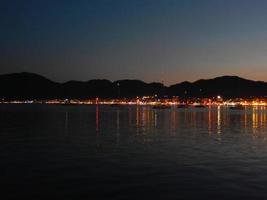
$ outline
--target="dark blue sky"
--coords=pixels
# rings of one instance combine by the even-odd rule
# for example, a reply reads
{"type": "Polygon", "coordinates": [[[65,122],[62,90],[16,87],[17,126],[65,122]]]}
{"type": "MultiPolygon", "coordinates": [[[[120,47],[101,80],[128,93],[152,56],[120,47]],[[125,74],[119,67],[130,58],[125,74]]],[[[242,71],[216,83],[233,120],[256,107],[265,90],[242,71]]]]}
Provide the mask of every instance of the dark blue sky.
{"type": "Polygon", "coordinates": [[[163,81],[167,84],[188,80],[192,81],[201,78],[209,78],[222,75],[239,75],[247,78],[267,81],[267,1],[263,0],[136,0],[63,0],[2,0],[0,8],[0,23],[1,27],[0,36],[0,73],[5,73],[25,71],[37,73],[57,81],[65,81],[70,79],[85,80],[96,78],[105,78],[113,80],[129,78],[130,79],[141,79],[148,82],[157,81],[163,81]]]}

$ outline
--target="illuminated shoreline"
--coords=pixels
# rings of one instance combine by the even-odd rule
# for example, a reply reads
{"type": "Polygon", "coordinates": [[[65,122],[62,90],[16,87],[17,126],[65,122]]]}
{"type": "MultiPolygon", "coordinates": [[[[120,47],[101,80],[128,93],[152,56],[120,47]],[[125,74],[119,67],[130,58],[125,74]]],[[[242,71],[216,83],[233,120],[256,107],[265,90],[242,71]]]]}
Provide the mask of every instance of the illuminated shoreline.
{"type": "Polygon", "coordinates": [[[127,105],[136,105],[153,106],[157,105],[176,106],[181,105],[188,106],[192,106],[192,107],[201,105],[204,106],[234,106],[238,105],[245,106],[267,106],[267,99],[264,98],[246,99],[241,98],[224,100],[220,96],[213,98],[194,98],[190,99],[180,100],[176,98],[168,99],[157,99],[145,97],[132,99],[97,99],[99,98],[93,99],[82,100],[72,99],[67,99],[37,100],[13,100],[9,101],[5,100],[0,101],[0,104],[37,104],[58,105],[122,105],[120,106],[127,105]]]}

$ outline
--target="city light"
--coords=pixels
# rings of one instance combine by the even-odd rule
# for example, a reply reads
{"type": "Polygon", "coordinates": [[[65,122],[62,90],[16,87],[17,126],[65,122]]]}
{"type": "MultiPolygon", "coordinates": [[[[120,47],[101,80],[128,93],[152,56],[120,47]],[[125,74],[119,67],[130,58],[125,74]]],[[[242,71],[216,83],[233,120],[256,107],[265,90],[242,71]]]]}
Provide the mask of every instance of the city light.
{"type": "Polygon", "coordinates": [[[129,99],[130,98],[116,99],[103,99],[99,98],[91,99],[82,99],[84,100],[76,99],[60,99],[38,100],[6,100],[4,99],[0,100],[0,104],[40,104],[71,105],[93,105],[97,104],[106,105],[138,105],[142,106],[149,105],[153,106],[158,105],[163,105],[176,106],[180,105],[193,106],[223,106],[221,105],[228,106],[235,106],[239,105],[246,106],[267,106],[267,98],[253,98],[247,99],[241,98],[229,99],[225,99],[219,95],[215,97],[207,98],[197,98],[179,99],[179,97],[167,98],[159,98],[153,95],[154,96],[146,96],[133,98],[129,99]]]}

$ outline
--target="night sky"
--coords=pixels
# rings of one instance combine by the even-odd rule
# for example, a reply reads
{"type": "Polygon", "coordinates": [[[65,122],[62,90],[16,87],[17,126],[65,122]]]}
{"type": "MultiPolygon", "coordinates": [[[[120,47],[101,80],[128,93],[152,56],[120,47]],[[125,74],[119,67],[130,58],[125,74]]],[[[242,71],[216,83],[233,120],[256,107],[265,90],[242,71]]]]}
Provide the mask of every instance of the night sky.
{"type": "Polygon", "coordinates": [[[85,80],[97,78],[104,78],[112,80],[125,79],[140,79],[148,82],[163,81],[166,85],[187,80],[192,81],[202,78],[211,78],[223,75],[236,75],[250,79],[267,81],[267,1],[261,0],[110,0],[5,0],[0,2],[0,74],[26,71],[43,75],[55,81],[78,80],[85,80]]]}

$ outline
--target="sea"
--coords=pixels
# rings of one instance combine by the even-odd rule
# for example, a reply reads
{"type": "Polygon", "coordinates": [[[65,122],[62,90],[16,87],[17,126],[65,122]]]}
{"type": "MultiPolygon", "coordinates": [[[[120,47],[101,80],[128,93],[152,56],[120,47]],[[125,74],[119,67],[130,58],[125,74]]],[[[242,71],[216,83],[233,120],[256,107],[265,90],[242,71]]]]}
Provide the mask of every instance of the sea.
{"type": "Polygon", "coordinates": [[[110,200],[145,199],[215,199],[267,199],[267,108],[263,106],[249,106],[242,110],[232,110],[225,106],[214,106],[202,108],[188,108],[154,109],[149,106],[137,106],[79,105],[75,106],[22,104],[14,105],[0,104],[0,177],[1,199],[84,199],[95,200],[106,199],[110,200]]]}

